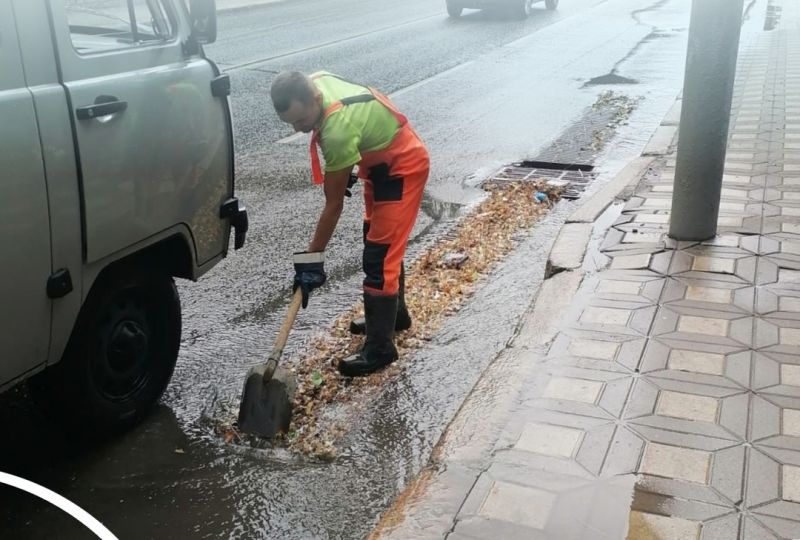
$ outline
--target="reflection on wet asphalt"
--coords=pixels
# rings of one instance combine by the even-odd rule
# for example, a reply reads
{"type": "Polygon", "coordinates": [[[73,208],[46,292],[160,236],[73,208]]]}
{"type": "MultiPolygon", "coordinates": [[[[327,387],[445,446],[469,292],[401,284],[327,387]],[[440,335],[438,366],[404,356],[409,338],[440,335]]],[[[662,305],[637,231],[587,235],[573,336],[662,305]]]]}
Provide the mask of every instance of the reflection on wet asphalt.
{"type": "MultiPolygon", "coordinates": [[[[198,283],[180,283],[185,319],[182,349],[173,380],[157,412],[136,430],[104,444],[81,447],[15,395],[3,395],[0,412],[9,437],[1,455],[3,466],[53,488],[94,514],[122,538],[362,538],[402,486],[427,462],[432,448],[482,371],[507,342],[538,289],[550,244],[574,203],[562,203],[533,231],[520,237],[520,247],[488,277],[472,301],[448,321],[428,347],[405,360],[402,376],[360,409],[339,411],[355,419],[343,442],[341,457],[332,463],[314,463],[277,451],[227,446],[213,436],[207,419],[234,410],[248,366],[267,357],[290,296],[291,253],[305,246],[323,199],[308,179],[307,138],[276,143],[291,134],[275,117],[266,98],[271,79],[279,69],[329,70],[391,92],[430,147],[433,159],[430,185],[410,250],[411,257],[447,231],[458,214],[479,198],[478,181],[501,165],[527,157],[573,162],[594,159],[602,182],[638,153],[680,90],[690,0],[651,1],[643,11],[641,0],[571,0],[554,13],[539,9],[525,22],[494,13],[470,12],[457,22],[446,18],[443,2],[371,0],[320,2],[297,0],[221,15],[219,42],[207,49],[223,68],[241,66],[232,70],[239,195],[246,200],[252,218],[247,248],[232,254],[198,283]],[[592,156],[591,139],[610,119],[592,108],[600,92],[608,89],[641,100],[632,117],[600,156],[592,156]]],[[[299,316],[285,355],[290,364],[306,343],[359,298],[362,201],[357,187],[326,256],[330,281],[299,316]]],[[[65,515],[4,489],[0,494],[0,527],[12,537],[82,537],[65,515]]]]}

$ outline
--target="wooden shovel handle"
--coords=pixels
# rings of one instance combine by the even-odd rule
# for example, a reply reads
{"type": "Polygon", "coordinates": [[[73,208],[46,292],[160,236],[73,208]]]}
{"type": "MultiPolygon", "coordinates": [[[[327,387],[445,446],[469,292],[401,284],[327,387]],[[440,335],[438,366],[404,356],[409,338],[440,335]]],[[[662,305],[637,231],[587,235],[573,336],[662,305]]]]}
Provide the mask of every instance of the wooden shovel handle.
{"type": "Polygon", "coordinates": [[[289,333],[302,304],[302,290],[298,287],[294,294],[293,299],[286,317],[277,336],[272,352],[271,352],[266,365],[263,377],[265,383],[271,380],[288,338],[289,333]]]}

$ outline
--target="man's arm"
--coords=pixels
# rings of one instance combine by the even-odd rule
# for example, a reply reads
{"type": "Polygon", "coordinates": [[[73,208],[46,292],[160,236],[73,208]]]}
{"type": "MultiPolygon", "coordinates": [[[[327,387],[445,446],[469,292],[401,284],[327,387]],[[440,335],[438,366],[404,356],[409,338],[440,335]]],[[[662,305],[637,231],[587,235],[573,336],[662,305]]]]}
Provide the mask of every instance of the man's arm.
{"type": "Polygon", "coordinates": [[[353,167],[353,165],[341,171],[325,172],[324,183],[325,205],[319,218],[315,233],[308,248],[309,252],[324,251],[335,229],[343,209],[345,194],[353,167]]]}

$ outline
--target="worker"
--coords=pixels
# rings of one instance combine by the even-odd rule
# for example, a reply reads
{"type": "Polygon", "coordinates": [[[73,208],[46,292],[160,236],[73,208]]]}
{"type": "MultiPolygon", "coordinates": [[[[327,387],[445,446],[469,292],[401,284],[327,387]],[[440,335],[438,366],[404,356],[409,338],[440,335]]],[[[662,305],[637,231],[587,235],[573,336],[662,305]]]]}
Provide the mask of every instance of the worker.
{"type": "Polygon", "coordinates": [[[364,183],[365,214],[363,228],[363,292],[365,319],[351,321],[350,332],[367,334],[364,345],[358,353],[339,362],[339,371],[346,376],[362,376],[375,372],[396,360],[398,356],[393,333],[410,328],[411,320],[404,298],[404,273],[403,260],[409,236],[417,218],[429,172],[429,155],[423,143],[404,116],[388,98],[375,89],[351,82],[327,72],[320,72],[310,76],[297,72],[283,72],[276,77],[271,88],[271,96],[275,109],[282,121],[292,125],[296,132],[312,133],[310,148],[313,183],[323,185],[325,203],[307,251],[294,254],[295,275],[293,287],[302,289],[304,309],[312,291],[325,283],[324,252],[341,215],[345,197],[356,178],[353,172],[357,165],[357,175],[364,183]],[[318,148],[322,153],[325,162],[324,173],[320,164],[318,148]]]}

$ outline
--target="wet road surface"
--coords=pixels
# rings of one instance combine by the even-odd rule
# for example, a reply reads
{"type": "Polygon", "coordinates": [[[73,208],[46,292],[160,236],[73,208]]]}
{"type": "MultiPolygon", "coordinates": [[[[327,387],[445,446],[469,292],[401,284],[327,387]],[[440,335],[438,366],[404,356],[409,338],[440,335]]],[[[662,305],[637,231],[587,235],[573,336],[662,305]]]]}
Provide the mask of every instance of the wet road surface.
{"type": "MultiPolygon", "coordinates": [[[[226,414],[236,404],[247,367],[267,356],[288,302],[292,251],[305,248],[322,201],[320,191],[310,186],[306,138],[297,138],[277,120],[267,98],[269,84],[279,69],[328,70],[388,91],[431,148],[432,171],[426,204],[409,251],[414,254],[449,228],[460,210],[479,199],[478,181],[501,165],[524,158],[595,162],[603,182],[639,152],[680,91],[690,0],[564,0],[556,13],[539,9],[525,22],[492,12],[468,12],[457,22],[446,17],[444,2],[369,0],[316,1],[293,0],[221,15],[219,41],[206,52],[232,75],[238,175],[236,188],[251,212],[251,231],[246,248],[228,257],[198,283],[180,283],[185,320],[182,349],[173,380],[156,414],[133,432],[100,446],[83,447],[41,418],[24,400],[5,395],[1,414],[8,433],[0,467],[45,484],[88,510],[122,538],[362,538],[398,491],[425,463],[435,442],[488,363],[502,350],[538,289],[549,245],[573,203],[563,203],[533,231],[520,237],[520,247],[493,273],[469,304],[448,321],[431,344],[405,362],[402,376],[361,409],[335,463],[312,463],[280,452],[228,446],[213,437],[209,419],[226,414]],[[593,137],[611,119],[591,107],[607,89],[639,100],[633,115],[598,155],[590,149],[593,137]]],[[[359,297],[361,200],[359,189],[347,208],[326,256],[330,282],[299,317],[287,351],[287,360],[359,297]]],[[[81,538],[81,530],[59,512],[5,490],[0,491],[0,531],[6,528],[10,537],[81,538]]]]}

